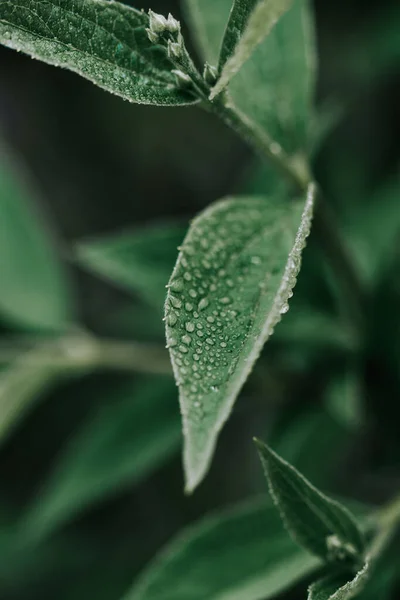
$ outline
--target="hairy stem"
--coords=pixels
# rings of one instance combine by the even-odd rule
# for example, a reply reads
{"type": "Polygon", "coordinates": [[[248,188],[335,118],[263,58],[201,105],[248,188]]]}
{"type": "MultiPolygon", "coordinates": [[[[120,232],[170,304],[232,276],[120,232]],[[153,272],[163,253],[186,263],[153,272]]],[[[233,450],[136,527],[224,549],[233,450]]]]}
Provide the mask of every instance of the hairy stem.
{"type": "MultiPolygon", "coordinates": [[[[364,292],[355,267],[328,203],[326,201],[320,188],[316,185],[317,192],[314,225],[319,243],[323,251],[339,285],[350,324],[360,335],[363,330],[364,300],[364,292]]],[[[229,98],[218,97],[214,103],[203,103],[203,107],[217,115],[260,155],[274,166],[298,192],[304,193],[313,181],[312,175],[305,159],[297,157],[293,158],[289,157],[277,143],[270,139],[268,135],[232,104],[229,98]]]]}

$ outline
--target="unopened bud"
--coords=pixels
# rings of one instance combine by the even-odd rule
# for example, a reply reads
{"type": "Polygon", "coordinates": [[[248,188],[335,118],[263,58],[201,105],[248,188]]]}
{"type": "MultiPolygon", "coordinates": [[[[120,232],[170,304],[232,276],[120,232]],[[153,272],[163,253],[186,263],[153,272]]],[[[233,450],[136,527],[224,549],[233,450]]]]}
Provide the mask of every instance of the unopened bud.
{"type": "Polygon", "coordinates": [[[157,34],[164,33],[168,28],[168,23],[166,18],[162,15],[155,13],[151,10],[149,10],[149,21],[150,29],[153,33],[157,34]]]}
{"type": "Polygon", "coordinates": [[[192,81],[189,75],[180,70],[172,70],[171,72],[175,75],[178,85],[182,87],[186,87],[187,85],[191,84],[192,81]]]}
{"type": "Polygon", "coordinates": [[[177,20],[169,13],[167,23],[167,28],[170,33],[178,33],[180,30],[180,22],[177,20]]]}
{"type": "Polygon", "coordinates": [[[205,63],[203,74],[204,79],[208,84],[213,85],[216,83],[218,77],[218,73],[217,68],[213,66],[208,63],[205,63]]]}
{"type": "Polygon", "coordinates": [[[159,39],[159,38],[158,34],[153,32],[150,28],[146,28],[146,32],[148,37],[151,42],[155,44],[158,43],[159,39]]]}
{"type": "Polygon", "coordinates": [[[168,57],[172,60],[180,59],[182,56],[182,44],[174,42],[170,40],[168,40],[168,57]]]}

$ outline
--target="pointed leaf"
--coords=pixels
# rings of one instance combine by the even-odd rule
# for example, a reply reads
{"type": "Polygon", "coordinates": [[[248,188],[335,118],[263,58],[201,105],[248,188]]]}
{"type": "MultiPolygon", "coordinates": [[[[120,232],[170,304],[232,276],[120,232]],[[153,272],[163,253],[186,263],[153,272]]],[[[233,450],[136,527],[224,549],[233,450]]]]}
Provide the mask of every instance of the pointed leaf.
{"type": "Polygon", "coordinates": [[[32,203],[32,195],[24,183],[24,178],[11,163],[4,151],[0,146],[0,312],[1,316],[12,324],[32,329],[58,330],[67,327],[70,316],[70,301],[65,273],[57,256],[57,250],[43,214],[38,211],[38,207],[32,203]]]}
{"type": "Polygon", "coordinates": [[[187,490],[193,490],[203,478],[209,466],[219,433],[229,415],[236,398],[261,350],[283,313],[288,311],[288,303],[301,264],[301,253],[310,230],[315,189],[311,186],[306,200],[290,200],[281,196],[266,198],[247,197],[226,199],[211,206],[194,220],[185,239],[170,281],[166,304],[166,333],[176,380],[180,388],[180,397],[185,442],[184,457],[187,490]]]}
{"type": "Polygon", "coordinates": [[[204,519],[185,531],[167,546],[157,559],[150,564],[124,600],[211,600],[268,600],[314,570],[319,564],[318,560],[294,545],[284,530],[274,509],[262,499],[204,519]]]}
{"type": "Polygon", "coordinates": [[[133,231],[78,243],[75,249],[77,257],[80,263],[94,272],[121,286],[126,290],[137,292],[149,303],[161,311],[165,298],[165,287],[176,259],[177,246],[181,243],[187,229],[183,224],[174,223],[172,224],[156,224],[133,231]]]}
{"type": "Polygon", "coordinates": [[[369,566],[366,562],[362,569],[353,578],[349,574],[341,573],[333,573],[319,580],[310,586],[309,591],[308,600],[349,600],[359,595],[365,587],[369,578],[369,566]]]}
{"type": "Polygon", "coordinates": [[[136,483],[170,458],[179,447],[181,440],[180,418],[176,400],[176,387],[170,378],[157,377],[143,380],[138,384],[136,379],[120,385],[95,412],[72,438],[22,525],[23,535],[36,538],[45,535],[89,506],[114,494],[120,489],[136,483]]]}
{"type": "Polygon", "coordinates": [[[193,103],[195,99],[177,86],[175,77],[171,72],[174,68],[166,55],[166,50],[150,42],[145,29],[149,27],[149,15],[118,2],[102,0],[10,0],[0,0],[0,43],[50,64],[66,68],[79,74],[106,90],[132,102],[161,105],[179,105],[193,103]]]}
{"type": "Polygon", "coordinates": [[[220,62],[221,75],[210,95],[211,100],[222,92],[251,56],[257,47],[271,31],[281,16],[288,10],[292,0],[235,0],[231,13],[221,51],[220,62]]]}
{"type": "Polygon", "coordinates": [[[362,534],[353,516],[344,506],[324,495],[311,484],[292,466],[281,458],[262,442],[256,440],[257,445],[272,497],[289,532],[298,543],[327,562],[358,564],[363,562],[364,542],[362,534]]]}

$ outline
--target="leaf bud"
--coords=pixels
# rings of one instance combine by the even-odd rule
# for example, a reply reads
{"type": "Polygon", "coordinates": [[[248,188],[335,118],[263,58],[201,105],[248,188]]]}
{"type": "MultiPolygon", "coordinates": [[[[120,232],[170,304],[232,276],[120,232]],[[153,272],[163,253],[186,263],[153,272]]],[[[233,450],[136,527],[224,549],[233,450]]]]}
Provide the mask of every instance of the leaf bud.
{"type": "Polygon", "coordinates": [[[160,34],[165,32],[168,28],[168,22],[166,18],[162,15],[155,13],[151,10],[149,10],[149,20],[150,30],[155,34],[160,34]]]}
{"type": "Polygon", "coordinates": [[[167,29],[170,33],[174,34],[180,32],[180,22],[173,17],[171,13],[169,13],[167,23],[167,29]]]}
{"type": "Polygon", "coordinates": [[[172,60],[176,60],[181,58],[183,53],[182,44],[174,42],[170,40],[168,40],[168,57],[172,60]]]}
{"type": "Polygon", "coordinates": [[[216,82],[218,77],[218,73],[217,68],[213,66],[208,63],[205,63],[203,74],[203,77],[206,82],[210,85],[214,85],[216,82]]]}

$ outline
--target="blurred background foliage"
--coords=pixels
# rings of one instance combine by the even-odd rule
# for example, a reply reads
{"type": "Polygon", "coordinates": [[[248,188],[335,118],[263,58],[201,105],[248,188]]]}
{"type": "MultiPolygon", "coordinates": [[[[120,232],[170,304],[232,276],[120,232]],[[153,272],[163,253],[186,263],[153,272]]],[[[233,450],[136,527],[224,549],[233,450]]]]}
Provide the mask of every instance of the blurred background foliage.
{"type": "MultiPolygon", "coordinates": [[[[399,109],[400,9],[397,0],[324,2],[315,0],[320,66],[317,102],[320,110],[320,127],[315,133],[314,168],[330,199],[369,293],[365,339],[360,341],[343,318],[332,277],[312,236],[305,254],[304,265],[289,312],[264,351],[222,435],[210,474],[194,497],[184,497],[180,456],[181,440],[177,395],[163,347],[162,306],[165,286],[188,221],[211,202],[232,192],[269,190],[270,175],[235,136],[211,116],[194,109],[167,109],[128,105],[76,76],[0,48],[0,128],[1,132],[0,203],[0,600],[73,599],[118,600],[161,546],[184,527],[210,511],[266,491],[251,438],[259,434],[315,483],[332,492],[379,504],[400,488],[399,390],[400,344],[400,256],[399,109]]],[[[141,1],[140,7],[181,16],[178,0],[141,1]]]]}

